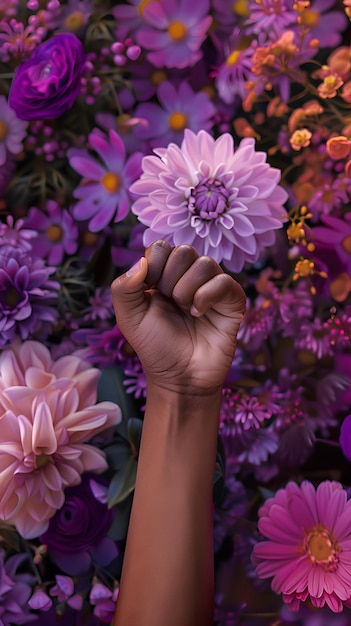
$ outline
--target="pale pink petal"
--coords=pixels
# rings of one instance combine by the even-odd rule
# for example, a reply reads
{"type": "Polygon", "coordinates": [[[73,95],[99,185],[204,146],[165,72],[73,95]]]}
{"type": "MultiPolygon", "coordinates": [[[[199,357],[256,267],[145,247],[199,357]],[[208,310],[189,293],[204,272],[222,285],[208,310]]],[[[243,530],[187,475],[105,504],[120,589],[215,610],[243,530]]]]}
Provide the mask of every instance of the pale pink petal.
{"type": "Polygon", "coordinates": [[[52,415],[46,402],[43,399],[42,401],[36,402],[33,408],[33,414],[32,447],[33,452],[37,455],[52,455],[57,449],[57,441],[53,423],[52,415]]]}

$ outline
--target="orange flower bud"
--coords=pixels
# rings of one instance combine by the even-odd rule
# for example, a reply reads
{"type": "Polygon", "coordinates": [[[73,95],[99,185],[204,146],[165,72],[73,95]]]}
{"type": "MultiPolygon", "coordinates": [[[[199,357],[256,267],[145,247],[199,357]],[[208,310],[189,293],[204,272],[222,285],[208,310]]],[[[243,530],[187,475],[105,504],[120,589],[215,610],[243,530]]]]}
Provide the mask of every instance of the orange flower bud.
{"type": "Polygon", "coordinates": [[[351,147],[351,140],[344,136],[337,136],[329,139],[326,143],[326,147],[327,153],[331,158],[336,160],[341,159],[347,158],[350,153],[351,147]]]}

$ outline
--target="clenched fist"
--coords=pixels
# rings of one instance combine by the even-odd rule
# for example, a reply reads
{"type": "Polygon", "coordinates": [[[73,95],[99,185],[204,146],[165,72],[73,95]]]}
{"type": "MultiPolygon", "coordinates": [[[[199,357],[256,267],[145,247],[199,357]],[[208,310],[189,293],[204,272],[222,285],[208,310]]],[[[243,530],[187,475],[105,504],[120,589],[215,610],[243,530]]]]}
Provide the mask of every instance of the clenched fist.
{"type": "Polygon", "coordinates": [[[192,246],[182,245],[172,248],[167,242],[159,240],[152,244],[135,266],[114,281],[111,287],[117,322],[122,332],[138,355],[145,371],[148,384],[185,395],[207,395],[217,391],[224,382],[234,356],[237,332],[245,311],[245,294],[240,285],[220,268],[210,256],[200,256],[192,246]]]}

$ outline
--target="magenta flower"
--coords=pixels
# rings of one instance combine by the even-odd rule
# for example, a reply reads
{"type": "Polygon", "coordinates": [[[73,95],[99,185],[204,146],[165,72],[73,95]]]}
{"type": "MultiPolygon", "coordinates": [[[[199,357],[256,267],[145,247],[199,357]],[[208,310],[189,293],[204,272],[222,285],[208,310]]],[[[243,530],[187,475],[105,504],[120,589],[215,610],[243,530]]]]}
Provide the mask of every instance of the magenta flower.
{"type": "Polygon", "coordinates": [[[26,135],[27,123],[17,118],[13,110],[9,107],[5,96],[0,96],[0,166],[3,166],[6,162],[8,153],[16,155],[20,153],[23,149],[23,140],[26,135]]]}
{"type": "Polygon", "coordinates": [[[139,218],[140,222],[148,226],[144,234],[144,245],[148,246],[152,241],[161,238],[175,245],[186,243],[194,246],[201,255],[211,255],[218,262],[223,262],[230,271],[239,272],[246,261],[252,263],[256,262],[264,248],[273,244],[275,239],[274,230],[281,228],[286,215],[283,205],[287,198],[287,193],[278,184],[281,172],[266,163],[266,153],[255,151],[254,140],[250,138],[243,140],[234,152],[233,137],[226,132],[215,141],[206,131],[201,131],[196,135],[186,128],[180,148],[174,144],[154,150],[155,155],[145,156],[142,161],[143,175],[131,187],[132,192],[141,196],[133,205],[132,210],[139,218]]]}
{"type": "Polygon", "coordinates": [[[82,183],[74,190],[74,196],[79,199],[72,211],[74,217],[78,220],[84,220],[89,219],[89,229],[94,232],[100,231],[112,221],[118,222],[125,218],[129,211],[131,199],[128,189],[131,184],[141,174],[141,153],[135,153],[126,160],[126,151],[122,140],[116,131],[110,129],[108,137],[95,128],[89,135],[89,144],[97,153],[104,164],[97,161],[85,150],[72,149],[68,151],[68,155],[71,167],[84,176],[82,183]]]}
{"type": "Polygon", "coordinates": [[[68,211],[60,207],[58,203],[53,200],[49,200],[44,212],[34,206],[30,209],[27,216],[24,221],[25,226],[30,229],[34,229],[38,232],[37,236],[33,239],[33,246],[37,254],[44,258],[46,258],[49,264],[56,265],[60,264],[65,254],[74,254],[78,247],[78,229],[74,221],[68,211]]]}
{"type": "Polygon", "coordinates": [[[212,17],[208,15],[209,9],[209,0],[198,2],[191,0],[150,0],[143,9],[142,15],[146,25],[141,27],[136,33],[136,39],[138,44],[147,51],[147,58],[155,67],[182,68],[193,65],[203,57],[200,48],[206,37],[207,32],[212,22],[212,17]]]}
{"type": "Polygon", "coordinates": [[[351,531],[350,524],[351,502],[341,484],[335,481],[323,481],[316,490],[310,482],[305,481],[299,486],[293,482],[289,483],[285,489],[280,489],[273,498],[269,498],[259,510],[259,531],[269,540],[257,543],[253,551],[252,558],[259,577],[264,578],[273,577],[272,584],[273,591],[283,595],[283,599],[292,611],[298,611],[301,602],[310,601],[315,608],[322,608],[326,603],[333,612],[341,612],[344,604],[351,596],[351,574],[350,570],[351,550],[351,531]]]}
{"type": "Polygon", "coordinates": [[[105,454],[96,447],[85,443],[98,433],[121,421],[121,413],[118,406],[110,402],[102,402],[95,405],[99,372],[73,354],[53,361],[48,349],[40,342],[28,341],[23,343],[17,343],[0,354],[0,417],[1,421],[0,442],[0,518],[16,526],[19,533],[26,538],[36,537],[47,530],[49,520],[64,503],[64,488],[80,483],[82,473],[90,471],[101,472],[107,468],[105,454]]]}
{"type": "Polygon", "coordinates": [[[202,129],[210,131],[213,124],[213,117],[216,110],[208,95],[203,92],[195,93],[187,81],[182,81],[177,89],[171,82],[164,81],[157,90],[157,96],[161,106],[151,102],[143,103],[136,109],[135,115],[147,122],[138,126],[136,130],[136,135],[149,141],[150,147],[163,146],[171,142],[180,144],[183,138],[185,127],[197,132],[202,129]]]}
{"type": "Polygon", "coordinates": [[[342,219],[332,215],[322,215],[320,218],[324,226],[317,226],[313,228],[313,240],[316,245],[318,254],[319,249],[327,251],[328,254],[337,254],[344,267],[344,271],[350,274],[351,270],[351,212],[348,212],[343,215],[342,219]]]}
{"type": "Polygon", "coordinates": [[[59,117],[71,107],[77,98],[80,91],[81,78],[85,64],[85,56],[82,43],[76,36],[70,33],[61,33],[38,45],[30,58],[18,67],[13,80],[9,97],[9,105],[15,112],[18,118],[23,120],[54,119],[59,117]]]}

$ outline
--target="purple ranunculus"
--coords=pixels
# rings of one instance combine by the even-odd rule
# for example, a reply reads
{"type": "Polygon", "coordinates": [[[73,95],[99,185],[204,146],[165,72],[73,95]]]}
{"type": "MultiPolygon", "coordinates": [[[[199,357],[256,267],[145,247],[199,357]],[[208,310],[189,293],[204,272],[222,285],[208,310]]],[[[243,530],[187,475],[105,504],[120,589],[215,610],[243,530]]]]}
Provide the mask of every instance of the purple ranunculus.
{"type": "Polygon", "coordinates": [[[71,575],[77,575],[89,568],[92,558],[102,566],[106,565],[118,555],[118,550],[116,544],[106,536],[113,521],[114,513],[107,506],[102,495],[107,495],[107,482],[97,474],[85,473],[82,477],[82,482],[78,485],[70,487],[65,490],[65,502],[61,509],[51,518],[48,529],[40,538],[41,542],[47,545],[55,560],[62,570],[71,575]]]}
{"type": "Polygon", "coordinates": [[[73,105],[80,91],[81,78],[85,63],[85,55],[81,41],[72,33],[61,33],[38,45],[31,57],[17,68],[13,81],[9,97],[9,105],[15,112],[18,118],[23,120],[52,119],[58,118],[73,105]]]}

